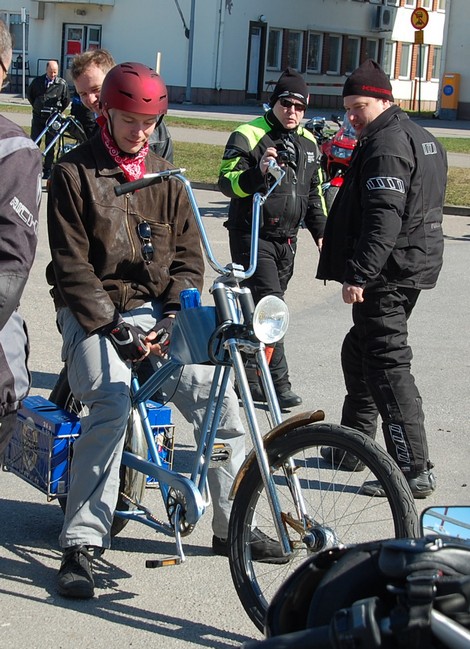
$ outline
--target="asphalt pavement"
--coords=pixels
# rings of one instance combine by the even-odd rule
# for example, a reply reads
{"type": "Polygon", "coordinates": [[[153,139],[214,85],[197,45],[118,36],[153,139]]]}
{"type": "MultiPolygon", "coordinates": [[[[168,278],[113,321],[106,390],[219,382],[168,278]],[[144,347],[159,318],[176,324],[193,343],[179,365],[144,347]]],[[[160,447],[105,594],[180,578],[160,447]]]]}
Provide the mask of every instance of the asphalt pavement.
{"type": "MultiPolygon", "coordinates": [[[[97,595],[92,601],[65,601],[55,594],[55,578],[61,558],[57,540],[63,518],[56,502],[47,503],[44,495],[14,475],[0,471],[0,645],[9,649],[70,649],[121,649],[125,647],[161,647],[178,649],[239,647],[245,640],[261,637],[246,615],[234,591],[227,559],[211,555],[210,510],[184,544],[188,560],[181,566],[151,570],[145,569],[145,559],[173,553],[173,542],[136,523],[130,523],[96,565],[97,595]]],[[[423,397],[428,438],[439,486],[433,498],[416,502],[418,510],[430,504],[470,504],[468,427],[470,419],[468,387],[470,349],[468,291],[467,281],[470,238],[470,218],[450,215],[445,217],[445,264],[436,290],[423,292],[410,322],[410,339],[414,352],[413,370],[423,397]]],[[[350,308],[341,302],[339,285],[314,281],[317,253],[307,230],[301,231],[295,273],[286,296],[292,319],[286,342],[293,386],[304,398],[303,409],[323,408],[328,421],[339,422],[344,389],[339,357],[342,340],[350,325],[350,308]]],[[[61,340],[55,326],[53,306],[43,274],[49,259],[45,214],[47,196],[44,192],[41,210],[40,241],[36,259],[20,308],[28,324],[31,340],[32,393],[48,396],[61,369],[61,340]]],[[[223,223],[227,213],[227,200],[215,191],[196,191],[215,256],[228,262],[227,235],[223,223]]],[[[174,413],[177,453],[189,453],[193,447],[192,433],[178,413],[174,413]]],[[[210,304],[207,289],[215,273],[207,267],[203,303],[210,304]]],[[[260,410],[262,428],[268,426],[260,410]]]]}

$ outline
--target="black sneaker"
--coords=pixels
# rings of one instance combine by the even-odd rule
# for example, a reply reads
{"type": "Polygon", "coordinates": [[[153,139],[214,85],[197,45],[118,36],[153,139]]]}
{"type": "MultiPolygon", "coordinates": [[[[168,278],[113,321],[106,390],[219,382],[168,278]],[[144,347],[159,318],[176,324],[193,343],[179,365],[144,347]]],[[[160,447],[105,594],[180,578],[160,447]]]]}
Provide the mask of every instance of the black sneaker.
{"type": "MultiPolygon", "coordinates": [[[[433,473],[429,470],[425,470],[415,477],[407,479],[410,488],[415,499],[423,499],[431,495],[436,490],[436,479],[433,473]]],[[[384,489],[379,481],[367,481],[362,486],[360,492],[365,495],[376,497],[384,497],[385,495],[384,489]]]]}
{"type": "Polygon", "coordinates": [[[262,388],[258,383],[258,385],[250,384],[250,390],[252,398],[254,402],[266,403],[267,401],[266,397],[262,388]]]}
{"type": "Polygon", "coordinates": [[[59,594],[65,597],[85,599],[93,598],[94,594],[94,581],[92,573],[92,562],[93,556],[87,547],[88,546],[78,545],[64,549],[61,567],[58,574],[57,586],[59,594]]]}
{"type": "Polygon", "coordinates": [[[340,449],[331,447],[324,446],[320,448],[320,453],[322,457],[332,468],[354,472],[359,472],[365,469],[364,463],[359,460],[351,453],[344,452],[340,449]]]}
{"type": "Polygon", "coordinates": [[[289,563],[289,557],[284,555],[283,556],[281,545],[277,540],[272,539],[257,528],[253,528],[251,532],[250,542],[252,558],[255,561],[266,563],[281,564],[289,563]]]}
{"type": "MultiPolygon", "coordinates": [[[[254,528],[251,532],[250,544],[251,548],[252,558],[255,561],[267,563],[282,564],[289,562],[289,557],[283,555],[280,543],[272,539],[262,532],[258,528],[254,528]]],[[[226,539],[213,536],[212,541],[212,546],[214,553],[220,556],[228,557],[228,544],[226,539]]]]}
{"type": "Polygon", "coordinates": [[[302,404],[302,400],[300,396],[299,396],[290,389],[286,389],[282,391],[279,391],[276,389],[279,405],[281,409],[289,409],[298,406],[302,404]]]}

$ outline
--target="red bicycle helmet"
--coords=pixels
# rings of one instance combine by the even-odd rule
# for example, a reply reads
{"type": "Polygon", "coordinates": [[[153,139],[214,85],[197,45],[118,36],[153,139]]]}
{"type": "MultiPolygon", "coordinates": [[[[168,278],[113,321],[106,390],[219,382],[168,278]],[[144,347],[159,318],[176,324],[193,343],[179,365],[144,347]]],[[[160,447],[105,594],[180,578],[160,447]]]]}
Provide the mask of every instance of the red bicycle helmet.
{"type": "Polygon", "coordinates": [[[166,86],[161,77],[149,67],[139,63],[126,62],[117,65],[110,70],[105,77],[100,93],[100,105],[102,109],[115,108],[129,112],[152,115],[163,115],[167,113],[168,107],[168,95],[166,86]]]}

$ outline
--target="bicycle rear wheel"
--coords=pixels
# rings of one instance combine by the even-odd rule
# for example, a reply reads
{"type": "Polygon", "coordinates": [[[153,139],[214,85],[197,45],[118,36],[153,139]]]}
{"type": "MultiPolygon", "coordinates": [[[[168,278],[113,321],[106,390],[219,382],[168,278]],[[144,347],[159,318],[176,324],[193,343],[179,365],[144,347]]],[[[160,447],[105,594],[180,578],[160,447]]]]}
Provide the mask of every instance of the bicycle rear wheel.
{"type": "Polygon", "coordinates": [[[341,426],[323,423],[315,423],[290,430],[271,441],[267,448],[270,468],[275,482],[282,513],[283,524],[289,536],[292,551],[287,564],[260,563],[252,560],[250,545],[251,530],[255,528],[272,538],[277,538],[272,515],[257,461],[251,463],[240,483],[233,503],[229,532],[229,555],[232,578],[239,597],[247,613],[257,627],[262,630],[267,607],[280,586],[299,564],[314,553],[336,546],[387,538],[414,537],[419,534],[417,513],[409,486],[395,462],[376,442],[359,432],[341,426]],[[284,467],[291,458],[294,463],[296,477],[300,484],[308,519],[300,520],[284,467]],[[359,493],[363,482],[372,479],[379,480],[385,491],[385,498],[370,497],[359,493]],[[345,470],[344,462],[333,467],[331,457],[343,458],[345,452],[354,455],[358,462],[357,471],[345,470]],[[321,452],[322,446],[331,449],[323,459],[321,452]]]}
{"type": "MultiPolygon", "coordinates": [[[[120,492],[116,509],[122,511],[128,511],[131,506],[123,496],[123,493],[138,503],[142,500],[146,485],[146,476],[139,472],[124,465],[120,466],[120,492]]],[[[50,401],[67,411],[80,416],[86,414],[86,407],[72,394],[68,381],[66,368],[64,366],[50,396],[50,401]]],[[[147,447],[141,427],[133,426],[132,413],[129,419],[126,433],[125,448],[142,457],[147,457],[147,447]]],[[[127,524],[130,520],[115,515],[112,523],[111,536],[116,536],[127,524]]],[[[64,513],[67,500],[65,496],[58,499],[64,513]]]]}

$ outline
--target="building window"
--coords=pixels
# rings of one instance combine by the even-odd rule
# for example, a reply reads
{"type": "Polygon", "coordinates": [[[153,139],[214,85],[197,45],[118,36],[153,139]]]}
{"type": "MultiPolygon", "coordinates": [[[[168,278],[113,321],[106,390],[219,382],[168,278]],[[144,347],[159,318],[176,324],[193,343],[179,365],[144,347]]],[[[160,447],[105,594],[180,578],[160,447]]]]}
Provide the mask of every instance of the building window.
{"type": "Polygon", "coordinates": [[[313,32],[309,32],[308,37],[307,67],[308,72],[321,73],[321,64],[323,44],[323,38],[322,34],[315,33],[313,32]]]}
{"type": "Polygon", "coordinates": [[[302,56],[303,37],[303,33],[299,31],[289,31],[288,35],[287,52],[287,61],[289,66],[297,70],[301,70],[302,56]]]}
{"type": "Polygon", "coordinates": [[[352,72],[357,68],[359,64],[360,52],[360,40],[358,37],[354,37],[348,36],[346,39],[345,50],[345,73],[348,74],[352,72]]]}
{"type": "Polygon", "coordinates": [[[412,44],[408,43],[403,43],[401,50],[400,64],[399,73],[399,78],[404,79],[410,79],[411,70],[412,48],[412,44]]]}
{"type": "MultiPolygon", "coordinates": [[[[19,54],[23,52],[23,25],[21,21],[21,12],[11,12],[0,12],[0,17],[9,29],[12,38],[13,52],[13,59],[16,59],[15,55],[19,54]]],[[[25,52],[28,53],[29,23],[29,14],[26,12],[25,37],[25,52]]]]}
{"type": "Polygon", "coordinates": [[[386,0],[386,5],[391,6],[399,6],[400,4],[400,0],[386,0]]]}
{"type": "Polygon", "coordinates": [[[433,4],[433,0],[421,0],[421,8],[423,8],[431,12],[433,4]]]}
{"type": "Polygon", "coordinates": [[[383,60],[382,66],[385,72],[389,77],[389,78],[393,79],[395,75],[396,47],[396,42],[386,41],[384,45],[383,60]]]}
{"type": "Polygon", "coordinates": [[[405,0],[404,5],[405,7],[414,8],[416,7],[416,0],[405,0]]]}
{"type": "Polygon", "coordinates": [[[443,11],[444,13],[446,6],[446,0],[438,0],[438,5],[437,7],[438,11],[443,11]]]}
{"type": "Polygon", "coordinates": [[[282,34],[281,30],[277,29],[270,29],[269,31],[267,51],[267,69],[280,70],[281,64],[281,52],[282,34]]]}
{"type": "Polygon", "coordinates": [[[416,70],[416,78],[421,80],[426,81],[427,77],[427,69],[429,49],[429,45],[422,45],[418,47],[417,65],[416,70]]]}
{"type": "Polygon", "coordinates": [[[378,61],[378,40],[376,39],[366,39],[366,43],[365,44],[366,48],[365,52],[366,58],[371,58],[376,61],[378,61]]]}
{"type": "Polygon", "coordinates": [[[328,38],[328,52],[326,66],[326,72],[331,73],[340,74],[341,49],[341,44],[342,40],[340,36],[330,34],[328,38]]]}
{"type": "Polygon", "coordinates": [[[434,81],[440,79],[441,75],[442,48],[434,45],[433,51],[432,62],[431,77],[434,81]]]}

